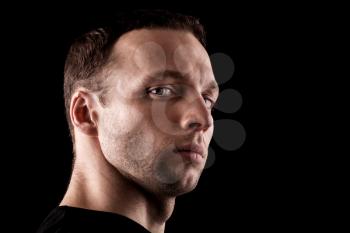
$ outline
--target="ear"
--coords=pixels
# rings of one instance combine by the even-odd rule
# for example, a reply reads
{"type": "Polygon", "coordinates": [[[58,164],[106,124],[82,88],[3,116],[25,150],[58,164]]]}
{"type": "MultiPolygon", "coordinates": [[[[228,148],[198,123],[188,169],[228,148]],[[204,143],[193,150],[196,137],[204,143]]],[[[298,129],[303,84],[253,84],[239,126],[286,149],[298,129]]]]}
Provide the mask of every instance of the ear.
{"type": "Polygon", "coordinates": [[[70,111],[70,115],[71,121],[74,127],[74,129],[78,130],[83,133],[90,136],[97,136],[97,122],[98,116],[97,112],[95,108],[96,104],[95,102],[95,98],[93,98],[92,94],[81,90],[77,90],[73,95],[71,99],[70,111]]]}

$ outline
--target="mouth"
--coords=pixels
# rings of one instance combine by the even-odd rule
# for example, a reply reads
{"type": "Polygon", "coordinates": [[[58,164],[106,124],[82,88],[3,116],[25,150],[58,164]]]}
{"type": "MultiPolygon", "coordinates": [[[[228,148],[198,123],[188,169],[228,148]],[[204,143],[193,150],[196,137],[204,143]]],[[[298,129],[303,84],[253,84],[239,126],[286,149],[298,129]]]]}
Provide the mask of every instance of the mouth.
{"type": "Polygon", "coordinates": [[[195,163],[199,163],[203,161],[204,159],[204,149],[201,147],[197,145],[193,144],[187,144],[189,145],[178,146],[174,151],[175,153],[180,155],[181,156],[186,160],[195,163]]]}

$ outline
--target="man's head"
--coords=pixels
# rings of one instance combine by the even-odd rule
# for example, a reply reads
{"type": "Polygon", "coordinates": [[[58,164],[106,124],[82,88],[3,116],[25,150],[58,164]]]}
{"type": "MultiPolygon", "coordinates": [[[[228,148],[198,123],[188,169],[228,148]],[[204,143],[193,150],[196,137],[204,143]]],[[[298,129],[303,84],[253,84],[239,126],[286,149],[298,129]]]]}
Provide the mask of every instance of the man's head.
{"type": "Polygon", "coordinates": [[[204,47],[204,34],[202,26],[194,18],[162,11],[140,12],[132,14],[111,26],[93,31],[80,38],[71,48],[66,61],[65,72],[65,102],[68,120],[73,140],[78,143],[86,137],[93,138],[104,159],[124,176],[151,192],[161,195],[174,196],[190,191],[195,187],[205,164],[208,153],[208,148],[213,132],[213,120],[211,114],[211,109],[218,96],[218,91],[208,55],[204,47]]]}

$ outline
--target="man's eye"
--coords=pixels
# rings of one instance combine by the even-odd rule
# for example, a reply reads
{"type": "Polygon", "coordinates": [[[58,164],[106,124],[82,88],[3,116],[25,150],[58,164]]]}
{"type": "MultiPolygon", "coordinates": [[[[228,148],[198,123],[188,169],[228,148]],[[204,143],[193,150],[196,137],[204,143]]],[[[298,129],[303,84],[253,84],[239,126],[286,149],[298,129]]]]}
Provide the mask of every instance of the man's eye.
{"type": "Polygon", "coordinates": [[[213,100],[209,98],[204,96],[204,98],[203,96],[206,105],[208,109],[212,109],[214,105],[214,101],[213,100]]]}
{"type": "Polygon", "coordinates": [[[152,89],[151,89],[147,92],[153,94],[153,95],[162,96],[166,97],[172,95],[173,93],[173,92],[170,88],[164,87],[157,87],[152,89]]]}

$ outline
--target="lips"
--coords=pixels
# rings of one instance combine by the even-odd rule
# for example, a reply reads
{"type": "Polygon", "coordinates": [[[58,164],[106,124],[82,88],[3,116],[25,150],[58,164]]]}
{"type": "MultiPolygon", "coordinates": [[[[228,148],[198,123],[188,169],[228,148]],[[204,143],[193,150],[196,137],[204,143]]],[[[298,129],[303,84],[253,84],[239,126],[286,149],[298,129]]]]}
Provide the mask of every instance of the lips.
{"type": "Polygon", "coordinates": [[[177,146],[174,152],[176,153],[180,153],[182,155],[192,155],[192,157],[194,157],[198,159],[201,159],[196,157],[199,157],[204,158],[204,151],[203,147],[200,146],[195,144],[186,144],[188,145],[178,146],[177,146]]]}

